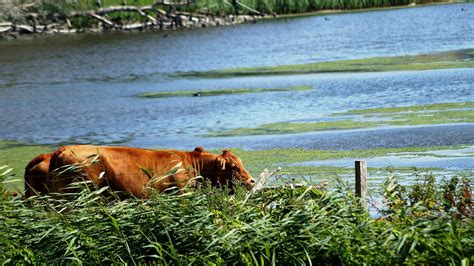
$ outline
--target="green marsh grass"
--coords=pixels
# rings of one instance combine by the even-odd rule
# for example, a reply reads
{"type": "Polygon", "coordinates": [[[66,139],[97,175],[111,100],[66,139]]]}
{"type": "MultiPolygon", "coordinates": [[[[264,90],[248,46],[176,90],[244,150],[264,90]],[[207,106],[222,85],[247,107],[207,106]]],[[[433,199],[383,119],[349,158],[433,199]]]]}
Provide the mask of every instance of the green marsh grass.
{"type": "Polygon", "coordinates": [[[441,111],[446,110],[459,109],[474,108],[474,102],[447,102],[445,103],[437,103],[431,104],[410,106],[400,107],[387,107],[381,108],[359,109],[352,110],[342,113],[337,113],[333,115],[348,115],[367,114],[390,113],[410,112],[429,111],[441,111]]]}
{"type": "Polygon", "coordinates": [[[206,90],[197,90],[193,91],[185,90],[174,91],[164,92],[147,92],[139,94],[138,97],[149,98],[158,98],[181,97],[193,97],[199,96],[199,97],[224,95],[245,94],[257,93],[274,92],[301,91],[306,90],[310,90],[313,88],[310,86],[290,86],[292,87],[276,88],[240,88],[228,89],[206,90]]]}
{"type": "MultiPolygon", "coordinates": [[[[13,170],[16,176],[22,178],[24,174],[24,170],[29,161],[39,154],[44,153],[50,152],[54,150],[54,148],[47,146],[22,143],[11,141],[0,140],[0,165],[9,165],[13,170]]],[[[23,191],[23,183],[21,179],[17,182],[8,183],[7,187],[12,191],[23,191]]]]}
{"type": "MultiPolygon", "coordinates": [[[[286,165],[303,162],[312,161],[316,161],[333,160],[347,158],[370,158],[401,154],[409,154],[412,156],[421,156],[442,157],[436,154],[436,151],[449,150],[457,150],[470,147],[469,145],[454,145],[452,146],[420,147],[388,148],[369,149],[347,150],[315,150],[296,148],[257,150],[232,149],[232,151],[244,161],[246,166],[252,173],[256,173],[262,169],[267,168],[274,168],[281,167],[283,174],[287,167],[286,165]]],[[[294,172],[305,173],[304,169],[311,171],[320,171],[329,170],[330,172],[347,171],[341,168],[319,167],[293,167],[294,172]]],[[[410,169],[395,169],[398,170],[410,171],[410,169]]],[[[466,156],[473,156],[467,153],[466,156]]]]}
{"type": "Polygon", "coordinates": [[[362,122],[350,120],[343,120],[339,121],[319,122],[298,123],[288,122],[273,123],[261,125],[254,128],[238,128],[225,131],[213,132],[203,135],[206,137],[218,137],[239,136],[258,135],[281,134],[285,134],[300,133],[318,131],[352,129],[374,127],[381,125],[377,122],[362,122]]]}
{"type": "Polygon", "coordinates": [[[327,73],[350,72],[371,72],[394,71],[414,71],[440,69],[459,68],[470,68],[474,67],[474,49],[472,49],[444,52],[429,54],[404,56],[369,58],[365,59],[347,60],[301,64],[276,66],[230,69],[217,70],[204,72],[197,72],[181,73],[182,76],[192,76],[212,78],[239,76],[272,75],[306,74],[311,73],[327,73]]]}
{"type": "Polygon", "coordinates": [[[417,125],[431,125],[442,124],[465,123],[474,123],[474,102],[465,102],[463,103],[441,103],[426,105],[386,108],[381,108],[358,110],[351,110],[347,112],[330,114],[335,117],[341,117],[341,120],[316,122],[285,122],[265,124],[252,128],[238,128],[224,131],[210,132],[202,136],[206,137],[223,137],[234,136],[257,135],[280,134],[289,134],[319,131],[338,130],[379,127],[390,125],[395,126],[408,125],[412,126],[417,125]],[[347,118],[346,115],[360,115],[357,117],[353,117],[347,118]]]}
{"type": "MultiPolygon", "coordinates": [[[[59,197],[47,196],[32,198],[26,200],[4,196],[0,201],[0,263],[5,264],[181,264],[237,264],[241,265],[274,264],[428,264],[434,261],[440,264],[467,264],[472,263],[474,251],[474,225],[457,206],[467,206],[462,196],[466,190],[466,179],[451,180],[443,184],[439,191],[429,177],[420,178],[420,186],[409,188],[398,184],[396,177],[392,176],[387,179],[383,194],[386,204],[379,212],[385,216],[381,219],[374,219],[362,208],[350,189],[342,185],[329,190],[322,191],[307,187],[296,189],[284,188],[263,190],[253,194],[241,187],[236,187],[234,195],[228,190],[205,186],[201,189],[169,194],[153,194],[151,199],[105,200],[104,189],[97,191],[84,190],[59,197]],[[452,195],[447,202],[444,195],[452,195]]],[[[6,178],[0,170],[0,180],[6,178]]]]}

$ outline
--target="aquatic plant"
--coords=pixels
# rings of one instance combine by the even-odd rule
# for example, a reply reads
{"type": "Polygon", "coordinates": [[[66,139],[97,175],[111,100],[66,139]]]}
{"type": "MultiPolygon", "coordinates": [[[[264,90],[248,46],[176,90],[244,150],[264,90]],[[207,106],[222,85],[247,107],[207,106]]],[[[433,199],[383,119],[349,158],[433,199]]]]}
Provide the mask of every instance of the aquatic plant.
{"type": "Polygon", "coordinates": [[[238,76],[278,75],[285,75],[315,73],[366,72],[401,71],[414,71],[440,69],[461,68],[470,68],[474,67],[474,58],[473,49],[466,49],[462,50],[417,55],[403,56],[382,57],[348,60],[344,60],[287,65],[252,67],[229,69],[214,70],[201,72],[187,72],[179,74],[185,76],[212,78],[218,78],[238,76]]]}
{"type": "Polygon", "coordinates": [[[203,136],[208,137],[217,137],[252,135],[283,134],[302,133],[307,132],[318,131],[352,129],[376,127],[390,125],[428,125],[458,123],[470,123],[474,122],[474,117],[473,102],[461,102],[459,103],[438,103],[426,105],[407,106],[403,107],[377,108],[357,110],[352,110],[342,113],[334,113],[330,116],[341,118],[334,121],[308,122],[284,122],[265,124],[250,128],[238,128],[215,132],[208,133],[203,136]],[[358,115],[359,117],[349,116],[351,115],[358,115]],[[350,115],[347,117],[343,116],[350,115]]]}
{"type": "Polygon", "coordinates": [[[191,96],[195,97],[208,96],[229,95],[238,94],[250,94],[254,93],[277,92],[299,91],[310,90],[313,88],[310,86],[288,86],[290,87],[274,88],[231,88],[227,89],[205,90],[197,90],[193,91],[187,90],[169,91],[149,92],[142,93],[138,95],[138,97],[149,98],[158,98],[181,97],[187,97],[191,96]]]}

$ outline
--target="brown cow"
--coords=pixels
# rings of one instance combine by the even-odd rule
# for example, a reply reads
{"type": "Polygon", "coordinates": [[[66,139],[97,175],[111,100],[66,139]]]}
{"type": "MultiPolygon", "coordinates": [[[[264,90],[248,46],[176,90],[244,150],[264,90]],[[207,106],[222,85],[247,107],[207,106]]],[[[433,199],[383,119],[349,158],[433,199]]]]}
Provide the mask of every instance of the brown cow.
{"type": "MultiPolygon", "coordinates": [[[[97,189],[108,185],[112,190],[125,192],[140,198],[148,198],[147,187],[152,188],[162,192],[172,187],[182,188],[199,175],[210,180],[212,185],[216,186],[223,185],[232,185],[232,180],[240,181],[250,189],[256,183],[251,175],[246,171],[240,159],[229,150],[224,150],[222,154],[216,155],[207,152],[201,147],[197,147],[193,152],[187,152],[175,150],[153,150],[125,147],[117,147],[82,145],[75,146],[64,146],[50,154],[44,154],[37,157],[28,165],[25,174],[26,187],[32,187],[36,191],[42,194],[48,192],[64,192],[67,186],[74,182],[80,173],[84,179],[91,181],[97,189]],[[81,173],[65,171],[67,167],[79,169],[81,173]],[[45,170],[44,165],[49,165],[49,169],[38,174],[41,170],[45,170]],[[35,175],[40,179],[45,181],[35,181],[35,175]],[[174,172],[170,173],[173,168],[174,172]]],[[[33,195],[27,191],[26,196],[33,195]]]]}
{"type": "Polygon", "coordinates": [[[45,154],[41,154],[32,159],[29,164],[25,168],[25,196],[28,197],[39,194],[44,194],[48,192],[48,188],[47,183],[50,164],[51,156],[52,158],[52,153],[45,154]]]}

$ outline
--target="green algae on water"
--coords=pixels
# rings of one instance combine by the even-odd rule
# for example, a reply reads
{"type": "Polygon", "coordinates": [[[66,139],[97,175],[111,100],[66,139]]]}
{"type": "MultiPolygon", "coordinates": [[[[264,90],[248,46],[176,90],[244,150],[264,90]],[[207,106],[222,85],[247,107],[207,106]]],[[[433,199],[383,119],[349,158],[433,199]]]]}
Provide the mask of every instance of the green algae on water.
{"type": "Polygon", "coordinates": [[[189,76],[213,78],[217,78],[235,76],[277,75],[305,74],[314,73],[369,72],[406,71],[413,71],[456,68],[470,68],[474,67],[474,49],[459,50],[429,54],[388,57],[380,57],[363,59],[320,62],[304,64],[244,68],[226,69],[202,72],[191,72],[181,73],[182,76],[189,76]]]}
{"type": "Polygon", "coordinates": [[[380,124],[376,122],[362,122],[350,120],[343,120],[339,121],[320,122],[306,123],[294,123],[286,122],[266,124],[258,126],[254,128],[238,128],[225,131],[213,132],[203,135],[206,137],[222,137],[233,136],[256,135],[283,134],[301,133],[318,131],[335,130],[350,129],[374,127],[380,124]]]}
{"type": "Polygon", "coordinates": [[[462,103],[440,103],[425,105],[402,107],[379,108],[358,110],[352,110],[342,113],[335,113],[331,115],[342,120],[300,123],[285,122],[265,124],[250,128],[239,128],[216,132],[211,132],[203,136],[207,137],[222,137],[233,136],[256,135],[283,134],[290,134],[320,131],[357,129],[364,128],[369,128],[385,126],[401,126],[406,125],[410,126],[421,125],[451,124],[456,123],[474,123],[474,102],[466,102],[462,103]]]}
{"type": "Polygon", "coordinates": [[[313,88],[310,86],[290,86],[292,87],[274,88],[237,88],[231,89],[209,90],[197,90],[193,91],[185,90],[174,91],[158,92],[147,92],[139,94],[138,97],[149,98],[158,98],[181,97],[197,97],[214,96],[223,95],[246,94],[258,93],[273,92],[280,92],[297,91],[310,90],[313,88]]]}
{"type": "Polygon", "coordinates": [[[334,115],[344,115],[365,114],[388,113],[410,112],[427,111],[437,111],[457,109],[474,108],[474,102],[447,102],[445,103],[438,103],[422,105],[411,106],[399,107],[390,107],[378,108],[362,109],[351,110],[343,113],[338,113],[334,115]]]}

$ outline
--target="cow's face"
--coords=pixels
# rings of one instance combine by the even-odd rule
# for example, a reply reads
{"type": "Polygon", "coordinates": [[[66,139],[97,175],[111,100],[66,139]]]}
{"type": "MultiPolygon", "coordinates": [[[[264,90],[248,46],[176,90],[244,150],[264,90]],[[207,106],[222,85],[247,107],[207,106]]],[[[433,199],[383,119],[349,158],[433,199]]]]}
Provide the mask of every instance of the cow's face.
{"type": "Polygon", "coordinates": [[[255,181],[251,175],[247,171],[244,167],[241,159],[236,156],[229,150],[224,150],[222,154],[218,156],[216,160],[218,171],[219,171],[218,176],[228,181],[236,180],[244,184],[247,188],[251,188],[255,185],[255,181]]]}

